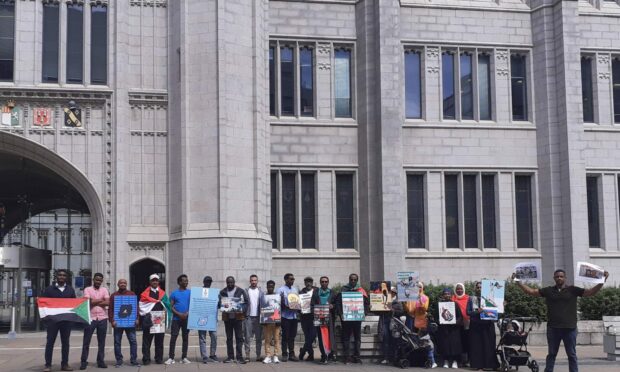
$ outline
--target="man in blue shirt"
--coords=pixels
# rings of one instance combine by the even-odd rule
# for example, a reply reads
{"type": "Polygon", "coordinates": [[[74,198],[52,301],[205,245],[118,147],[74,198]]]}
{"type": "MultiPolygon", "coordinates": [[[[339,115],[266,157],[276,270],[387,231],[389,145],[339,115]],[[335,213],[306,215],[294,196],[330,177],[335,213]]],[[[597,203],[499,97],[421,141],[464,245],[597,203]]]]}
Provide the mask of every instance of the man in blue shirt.
{"type": "Polygon", "coordinates": [[[187,275],[183,274],[176,279],[180,289],[173,291],[170,297],[170,304],[173,315],[171,330],[171,334],[169,350],[169,359],[164,363],[168,365],[174,364],[175,351],[176,341],[180,330],[182,333],[182,364],[187,364],[192,363],[187,359],[188,345],[188,337],[189,333],[187,321],[188,317],[190,298],[191,291],[187,289],[188,283],[188,279],[187,275]]]}
{"type": "Polygon", "coordinates": [[[293,274],[287,273],[284,277],[285,285],[279,288],[278,291],[281,297],[281,320],[282,338],[281,342],[282,350],[282,362],[293,361],[298,361],[298,357],[295,357],[294,348],[295,339],[297,332],[299,310],[289,308],[289,294],[299,294],[297,288],[293,286],[295,279],[293,274]]]}

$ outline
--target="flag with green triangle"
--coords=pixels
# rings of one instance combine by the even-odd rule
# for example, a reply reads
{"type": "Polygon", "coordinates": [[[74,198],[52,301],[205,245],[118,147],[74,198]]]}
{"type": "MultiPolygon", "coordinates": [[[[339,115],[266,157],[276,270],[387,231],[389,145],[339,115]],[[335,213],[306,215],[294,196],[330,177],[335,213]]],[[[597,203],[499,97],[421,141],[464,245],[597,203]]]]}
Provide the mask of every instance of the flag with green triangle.
{"type": "Polygon", "coordinates": [[[85,298],[51,298],[39,297],[37,302],[39,313],[41,319],[49,322],[70,321],[80,323],[90,324],[91,320],[90,315],[90,307],[89,299],[85,298]]]}

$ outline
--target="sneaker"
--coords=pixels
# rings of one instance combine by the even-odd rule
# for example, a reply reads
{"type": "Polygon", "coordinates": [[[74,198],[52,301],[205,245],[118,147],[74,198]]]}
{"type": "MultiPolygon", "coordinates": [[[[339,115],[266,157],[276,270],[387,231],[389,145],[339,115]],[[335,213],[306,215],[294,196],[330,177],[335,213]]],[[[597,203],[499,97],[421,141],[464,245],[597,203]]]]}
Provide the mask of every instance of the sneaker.
{"type": "Polygon", "coordinates": [[[320,364],[327,364],[327,358],[326,356],[322,356],[320,360],[320,364]]]}
{"type": "Polygon", "coordinates": [[[71,366],[67,365],[63,365],[62,367],[61,365],[61,371],[73,371],[73,368],[71,366]]]}
{"type": "Polygon", "coordinates": [[[175,364],[176,363],[174,359],[170,358],[166,360],[164,364],[169,365],[175,364]]]}
{"type": "Polygon", "coordinates": [[[104,363],[98,363],[97,366],[99,368],[104,369],[108,368],[106,364],[104,363]]]}
{"type": "Polygon", "coordinates": [[[353,359],[353,363],[358,364],[362,364],[362,360],[358,357],[354,357],[353,359]]]}
{"type": "Polygon", "coordinates": [[[248,357],[246,357],[243,359],[245,363],[249,363],[250,362],[250,358],[248,357]]]}
{"type": "Polygon", "coordinates": [[[446,361],[444,361],[443,366],[443,368],[450,368],[448,362],[446,361]]]}
{"type": "Polygon", "coordinates": [[[145,366],[147,366],[151,364],[151,361],[149,360],[143,360],[143,363],[141,363],[145,366]]]}
{"type": "Polygon", "coordinates": [[[209,359],[210,361],[218,363],[219,361],[218,357],[215,355],[213,355],[209,357],[209,359]]]}
{"type": "Polygon", "coordinates": [[[85,370],[87,368],[88,364],[87,362],[81,362],[80,365],[79,369],[81,370],[85,370]]]}
{"type": "Polygon", "coordinates": [[[132,361],[131,360],[130,365],[135,367],[139,367],[142,365],[138,362],[136,361],[132,361]]]}
{"type": "Polygon", "coordinates": [[[191,361],[188,359],[187,358],[184,358],[181,360],[181,364],[191,364],[191,361]]]}
{"type": "Polygon", "coordinates": [[[438,367],[437,363],[435,362],[433,362],[431,368],[433,369],[438,367]]]}
{"type": "Polygon", "coordinates": [[[458,369],[458,365],[456,361],[453,361],[451,368],[456,369],[458,369]]]}
{"type": "Polygon", "coordinates": [[[51,372],[51,367],[45,366],[43,370],[43,372],[51,372]]]}
{"type": "Polygon", "coordinates": [[[282,358],[282,362],[288,362],[288,355],[284,355],[283,353],[282,358]]]}
{"type": "Polygon", "coordinates": [[[299,354],[299,360],[302,360],[303,362],[305,355],[305,350],[302,346],[302,348],[300,348],[299,352],[298,356],[299,354]]]}
{"type": "Polygon", "coordinates": [[[256,362],[262,362],[264,358],[260,357],[262,356],[257,356],[256,358],[256,362]]]}
{"type": "Polygon", "coordinates": [[[224,360],[223,363],[234,363],[235,361],[235,360],[231,358],[228,358],[224,360]]]}
{"type": "Polygon", "coordinates": [[[274,361],[272,362],[276,364],[280,363],[280,361],[277,356],[274,356],[272,361],[274,361]]]}
{"type": "Polygon", "coordinates": [[[123,363],[122,361],[117,361],[115,365],[115,368],[119,368],[122,367],[123,363]]]}
{"type": "Polygon", "coordinates": [[[389,363],[387,359],[385,359],[381,361],[380,364],[385,365],[387,365],[389,363]]]}
{"type": "Polygon", "coordinates": [[[242,364],[244,364],[249,363],[245,360],[247,359],[240,358],[238,360],[237,358],[237,363],[242,364]]]}
{"type": "Polygon", "coordinates": [[[344,361],[345,365],[351,364],[353,362],[352,359],[353,358],[348,357],[344,359],[346,360],[344,361]]]}
{"type": "Polygon", "coordinates": [[[290,355],[288,359],[289,361],[294,362],[299,362],[299,359],[294,355],[290,355]]]}
{"type": "Polygon", "coordinates": [[[264,358],[263,362],[264,364],[268,364],[272,363],[272,361],[270,357],[268,356],[264,358]]]}

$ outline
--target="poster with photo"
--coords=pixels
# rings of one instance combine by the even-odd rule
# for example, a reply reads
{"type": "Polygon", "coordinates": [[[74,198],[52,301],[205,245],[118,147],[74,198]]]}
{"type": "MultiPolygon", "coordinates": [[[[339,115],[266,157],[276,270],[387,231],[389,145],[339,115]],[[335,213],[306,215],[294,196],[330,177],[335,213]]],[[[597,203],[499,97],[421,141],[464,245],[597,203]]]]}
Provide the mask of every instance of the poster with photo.
{"type": "Polygon", "coordinates": [[[150,329],[150,333],[152,334],[161,333],[165,333],[166,325],[166,311],[152,311],[150,312],[151,316],[151,319],[153,324],[150,329]]]}
{"type": "Polygon", "coordinates": [[[117,295],[113,297],[114,301],[114,310],[113,308],[114,320],[117,328],[135,328],[136,326],[135,322],[137,315],[137,296],[133,295],[117,295]]]}
{"type": "Polygon", "coordinates": [[[301,310],[301,300],[298,293],[289,293],[287,297],[288,303],[288,308],[292,310],[301,310]]]}
{"type": "Polygon", "coordinates": [[[522,262],[516,264],[514,269],[515,275],[515,281],[532,282],[541,282],[541,273],[540,264],[535,262],[522,262]]]}
{"type": "Polygon", "coordinates": [[[192,287],[191,289],[189,311],[187,326],[188,329],[191,329],[207,331],[217,331],[217,316],[219,296],[219,289],[212,288],[192,287]]]}
{"type": "Polygon", "coordinates": [[[495,308],[483,308],[482,312],[480,314],[480,319],[483,320],[495,321],[498,320],[498,310],[495,308]]]}
{"type": "Polygon", "coordinates": [[[417,301],[419,297],[419,290],[417,284],[419,281],[419,274],[416,272],[397,272],[397,291],[398,300],[402,302],[407,301],[417,301]]]}
{"type": "Polygon", "coordinates": [[[365,317],[363,294],[359,292],[342,292],[342,321],[363,321],[365,317]]]}
{"type": "Polygon", "coordinates": [[[315,305],[314,308],[314,325],[316,326],[329,325],[330,319],[330,312],[329,305],[325,304],[327,305],[315,305]]]}
{"type": "Polygon", "coordinates": [[[370,311],[377,312],[390,311],[392,306],[391,283],[390,281],[374,281],[370,283],[370,291],[369,295],[370,301],[370,311]]]}
{"type": "Polygon", "coordinates": [[[456,314],[455,303],[450,301],[451,302],[438,302],[439,316],[439,323],[443,325],[456,325],[456,314]]]}
{"type": "Polygon", "coordinates": [[[482,279],[481,296],[481,307],[485,309],[489,308],[496,309],[498,313],[504,313],[504,303],[505,281],[501,280],[487,279],[482,279]]]}
{"type": "Polygon", "coordinates": [[[605,282],[604,273],[605,270],[601,267],[590,263],[584,262],[578,262],[576,271],[577,275],[576,281],[579,281],[584,283],[599,284],[605,282]]]}
{"type": "Polygon", "coordinates": [[[236,297],[222,297],[220,301],[220,311],[228,313],[243,313],[243,303],[242,298],[236,297]]]}
{"type": "Polygon", "coordinates": [[[265,295],[265,304],[261,307],[260,314],[260,324],[276,324],[281,322],[281,306],[280,302],[281,300],[281,296],[277,294],[273,294],[269,295],[265,295]]]}
{"type": "Polygon", "coordinates": [[[304,314],[310,314],[311,312],[311,303],[313,292],[313,290],[310,291],[299,295],[301,307],[301,313],[304,314]]]}

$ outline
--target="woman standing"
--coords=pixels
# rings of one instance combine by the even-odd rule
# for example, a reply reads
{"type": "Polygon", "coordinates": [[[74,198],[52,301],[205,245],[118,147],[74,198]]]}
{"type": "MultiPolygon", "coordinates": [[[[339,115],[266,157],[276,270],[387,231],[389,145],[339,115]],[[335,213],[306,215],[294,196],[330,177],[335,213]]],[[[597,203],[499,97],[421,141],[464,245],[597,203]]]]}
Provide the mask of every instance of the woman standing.
{"type": "Polygon", "coordinates": [[[430,301],[428,296],[424,295],[424,285],[422,282],[418,282],[417,286],[418,286],[419,295],[418,300],[414,301],[408,301],[404,303],[404,309],[409,318],[410,317],[413,318],[413,324],[408,324],[414,332],[425,331],[428,325],[427,318],[427,313],[430,301]]]}
{"type": "Polygon", "coordinates": [[[451,300],[456,303],[460,310],[463,317],[463,325],[461,328],[461,342],[463,351],[462,352],[461,360],[462,366],[468,365],[468,354],[469,346],[468,348],[469,332],[470,318],[467,314],[467,305],[469,297],[465,292],[465,286],[461,283],[457,283],[454,287],[454,293],[452,296],[451,300]]]}
{"type": "Polygon", "coordinates": [[[482,311],[480,304],[481,282],[475,282],[475,295],[470,297],[467,306],[467,314],[470,318],[469,341],[469,353],[470,367],[477,370],[488,369],[496,369],[500,367],[495,352],[495,345],[496,339],[494,327],[495,323],[493,321],[480,319],[480,314],[482,311]]]}
{"type": "MultiPolygon", "coordinates": [[[[455,302],[455,314],[445,313],[441,305],[438,305],[435,319],[439,319],[452,317],[456,317],[456,324],[441,324],[441,320],[438,326],[436,337],[437,351],[443,360],[443,367],[446,368],[458,368],[458,364],[457,360],[460,359],[462,353],[461,332],[463,321],[462,313],[459,306],[455,302]]],[[[441,301],[446,302],[452,302],[452,292],[451,288],[444,288],[442,294],[441,301]]]]}

